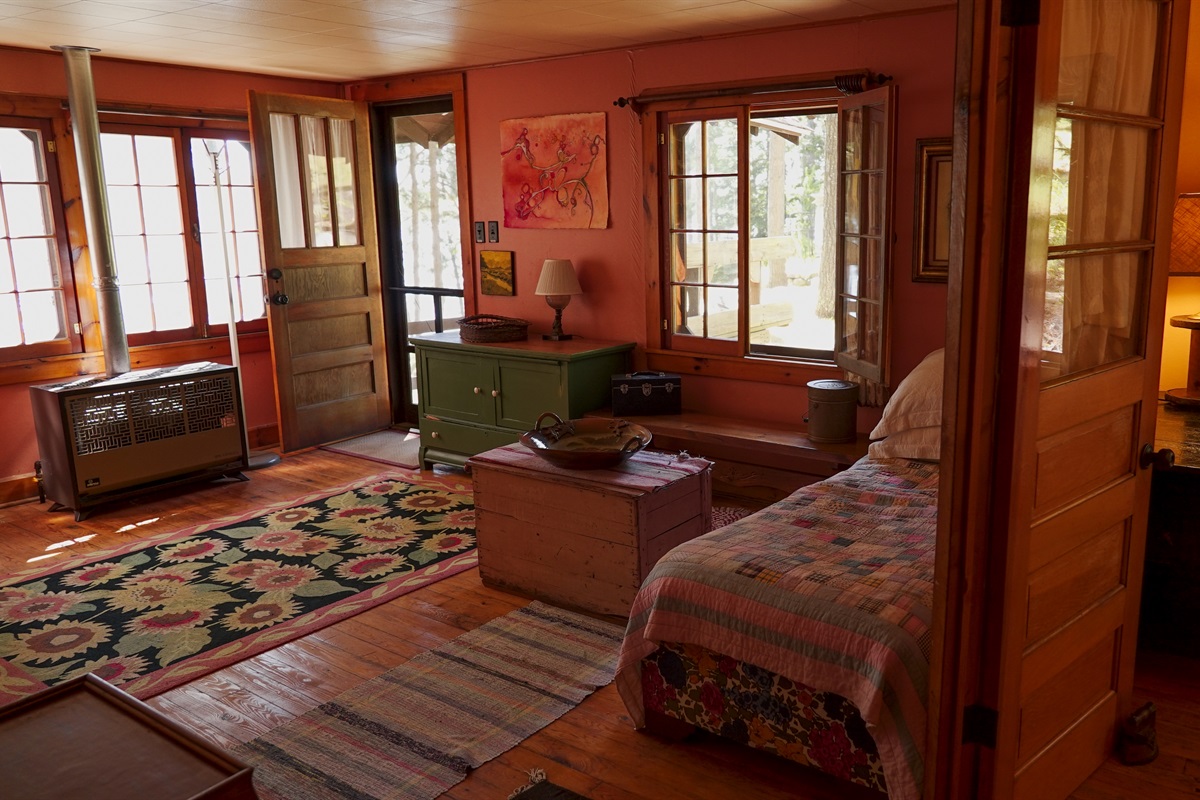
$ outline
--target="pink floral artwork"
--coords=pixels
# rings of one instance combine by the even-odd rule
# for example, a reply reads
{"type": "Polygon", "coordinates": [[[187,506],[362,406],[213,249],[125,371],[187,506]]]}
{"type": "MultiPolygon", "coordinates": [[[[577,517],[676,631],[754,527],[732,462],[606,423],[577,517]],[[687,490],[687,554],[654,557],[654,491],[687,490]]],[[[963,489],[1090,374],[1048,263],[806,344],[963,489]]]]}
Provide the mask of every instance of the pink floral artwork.
{"type": "Polygon", "coordinates": [[[505,226],[511,228],[606,228],[608,223],[608,203],[606,149],[606,117],[603,112],[505,120],[501,122],[502,184],[505,226]]]}

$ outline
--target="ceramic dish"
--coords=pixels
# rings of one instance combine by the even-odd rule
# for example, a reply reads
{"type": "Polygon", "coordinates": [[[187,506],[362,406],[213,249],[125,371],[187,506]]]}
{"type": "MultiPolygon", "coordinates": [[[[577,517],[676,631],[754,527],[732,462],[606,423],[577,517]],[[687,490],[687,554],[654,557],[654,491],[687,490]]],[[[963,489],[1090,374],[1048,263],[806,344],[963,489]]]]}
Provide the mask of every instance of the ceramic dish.
{"type": "Polygon", "coordinates": [[[653,437],[650,431],[642,426],[621,419],[587,418],[564,421],[552,412],[544,412],[538,419],[533,430],[527,432],[520,437],[520,442],[539,456],[558,466],[569,469],[601,469],[617,465],[648,445],[653,437]],[[543,426],[547,419],[553,423],[543,426]]]}

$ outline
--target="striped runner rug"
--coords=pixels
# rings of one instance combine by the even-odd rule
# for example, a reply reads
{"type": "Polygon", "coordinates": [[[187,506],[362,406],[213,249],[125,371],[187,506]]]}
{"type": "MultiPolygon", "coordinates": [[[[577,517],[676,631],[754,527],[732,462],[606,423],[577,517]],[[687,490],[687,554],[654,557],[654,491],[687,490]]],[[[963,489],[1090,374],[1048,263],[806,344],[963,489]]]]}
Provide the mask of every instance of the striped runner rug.
{"type": "Polygon", "coordinates": [[[433,799],[464,778],[470,770],[503,753],[570,710],[598,688],[611,681],[624,628],[538,602],[533,603],[461,635],[237,748],[234,753],[255,767],[254,784],[262,800],[401,800],[433,799]]]}

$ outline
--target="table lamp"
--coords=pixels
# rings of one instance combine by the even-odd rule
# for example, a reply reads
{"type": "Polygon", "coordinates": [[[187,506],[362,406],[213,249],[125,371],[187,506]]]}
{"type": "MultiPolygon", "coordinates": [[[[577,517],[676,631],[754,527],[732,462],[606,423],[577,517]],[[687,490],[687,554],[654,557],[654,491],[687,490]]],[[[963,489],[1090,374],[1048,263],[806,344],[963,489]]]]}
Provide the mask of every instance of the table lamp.
{"type": "MultiPolygon", "coordinates": [[[[1200,193],[1186,193],[1179,196],[1175,205],[1173,221],[1171,253],[1169,271],[1170,275],[1187,275],[1200,276],[1200,193]]],[[[1191,338],[1189,352],[1186,387],[1168,390],[1165,395],[1168,402],[1177,406],[1200,407],[1200,313],[1170,317],[1170,324],[1174,327],[1189,329],[1191,338]]]]}
{"type": "Polygon", "coordinates": [[[545,296],[549,306],[555,310],[555,317],[551,333],[543,335],[543,339],[559,341],[572,339],[574,335],[562,333],[562,311],[569,303],[572,295],[583,294],[571,261],[567,259],[545,259],[535,292],[535,294],[545,296]]]}

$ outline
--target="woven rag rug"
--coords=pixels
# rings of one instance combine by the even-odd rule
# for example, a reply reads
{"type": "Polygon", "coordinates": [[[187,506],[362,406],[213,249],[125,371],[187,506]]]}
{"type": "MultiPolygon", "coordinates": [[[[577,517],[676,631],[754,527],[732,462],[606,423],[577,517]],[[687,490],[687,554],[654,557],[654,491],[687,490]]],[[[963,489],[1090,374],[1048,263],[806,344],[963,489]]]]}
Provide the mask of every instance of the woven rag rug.
{"type": "Polygon", "coordinates": [[[336,452],[383,463],[414,469],[419,467],[419,455],[420,437],[417,432],[393,429],[386,429],[332,444],[323,445],[321,449],[336,452]]]}
{"type": "Polygon", "coordinates": [[[236,755],[255,766],[255,787],[262,800],[425,800],[436,797],[463,779],[472,769],[496,757],[572,709],[596,689],[610,683],[624,628],[536,601],[430,650],[234,750],[236,755]]]}
{"type": "Polygon", "coordinates": [[[473,504],[469,487],[455,477],[398,471],[368,478],[245,515],[135,541],[130,544],[0,579],[0,705],[83,673],[92,672],[142,699],[264,651],[476,565],[473,504]]]}

